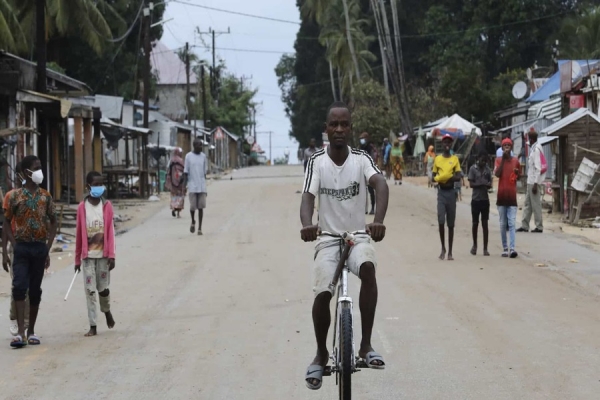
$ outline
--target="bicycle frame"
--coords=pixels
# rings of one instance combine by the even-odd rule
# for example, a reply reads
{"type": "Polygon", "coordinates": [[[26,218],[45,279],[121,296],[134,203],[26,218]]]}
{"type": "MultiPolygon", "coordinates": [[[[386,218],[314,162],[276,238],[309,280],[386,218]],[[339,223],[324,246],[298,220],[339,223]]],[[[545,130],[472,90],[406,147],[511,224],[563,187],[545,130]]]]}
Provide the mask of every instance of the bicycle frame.
{"type": "MultiPolygon", "coordinates": [[[[353,235],[347,232],[341,235],[335,235],[324,232],[322,233],[330,236],[339,237],[344,240],[345,244],[335,273],[330,286],[331,290],[335,290],[337,285],[336,318],[334,328],[333,342],[332,365],[331,371],[336,372],[340,370],[341,361],[340,358],[340,353],[335,344],[342,342],[338,336],[340,331],[341,315],[340,311],[342,304],[347,304],[350,309],[352,318],[352,353],[356,354],[355,344],[353,330],[353,301],[348,292],[348,277],[349,269],[346,263],[348,257],[351,249],[354,245],[354,234],[366,234],[366,232],[355,232],[353,235]]],[[[351,372],[357,372],[355,357],[352,357],[351,364],[351,372]]]]}

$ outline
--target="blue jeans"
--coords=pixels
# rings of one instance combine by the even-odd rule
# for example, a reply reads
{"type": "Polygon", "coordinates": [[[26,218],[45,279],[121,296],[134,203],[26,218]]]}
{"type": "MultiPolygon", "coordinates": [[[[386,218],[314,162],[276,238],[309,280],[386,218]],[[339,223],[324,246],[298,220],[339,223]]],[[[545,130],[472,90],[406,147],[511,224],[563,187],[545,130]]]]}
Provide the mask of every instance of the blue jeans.
{"type": "Polygon", "coordinates": [[[515,250],[515,230],[517,211],[517,206],[498,206],[498,209],[500,221],[500,229],[503,249],[508,250],[506,249],[515,250]],[[507,226],[509,231],[510,239],[510,248],[507,244],[507,226]]]}

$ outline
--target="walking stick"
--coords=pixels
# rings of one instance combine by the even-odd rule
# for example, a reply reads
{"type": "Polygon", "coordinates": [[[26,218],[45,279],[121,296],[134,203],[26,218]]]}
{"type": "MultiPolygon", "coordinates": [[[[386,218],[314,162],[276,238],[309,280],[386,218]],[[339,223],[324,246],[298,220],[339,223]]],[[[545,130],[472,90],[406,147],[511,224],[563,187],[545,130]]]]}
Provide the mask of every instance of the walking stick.
{"type": "Polygon", "coordinates": [[[75,273],[71,283],[64,299],[64,301],[67,301],[68,296],[72,288],[76,278],[79,272],[79,270],[78,269],[75,273]]]}

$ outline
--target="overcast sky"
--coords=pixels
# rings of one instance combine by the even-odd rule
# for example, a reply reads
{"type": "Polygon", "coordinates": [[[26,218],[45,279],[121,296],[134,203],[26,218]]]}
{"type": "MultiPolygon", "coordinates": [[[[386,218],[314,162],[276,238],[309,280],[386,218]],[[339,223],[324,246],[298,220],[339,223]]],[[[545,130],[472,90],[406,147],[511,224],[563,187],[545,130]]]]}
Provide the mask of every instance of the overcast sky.
{"type": "MultiPolygon", "coordinates": [[[[283,53],[293,53],[295,40],[299,25],[258,19],[195,7],[193,4],[280,19],[299,22],[299,13],[294,0],[262,0],[258,1],[234,0],[181,0],[181,2],[169,1],[163,19],[175,18],[165,24],[162,42],[171,49],[183,47],[186,42],[199,47],[193,49],[199,57],[211,60],[210,50],[202,48],[202,39],[195,32],[197,28],[206,33],[210,28],[216,31],[226,31],[230,27],[231,33],[218,36],[216,40],[217,58],[225,60],[228,69],[238,77],[245,76],[253,87],[259,89],[255,99],[262,104],[257,112],[257,131],[273,131],[272,140],[273,159],[283,156],[286,146],[290,151],[290,162],[296,162],[297,143],[289,137],[290,123],[286,117],[274,69],[283,53]],[[274,53],[251,52],[247,50],[269,51],[274,53]],[[225,50],[235,49],[247,51],[225,50]]],[[[269,135],[258,133],[258,142],[269,157],[269,135]]],[[[211,35],[203,35],[206,45],[211,46],[211,35]]]]}

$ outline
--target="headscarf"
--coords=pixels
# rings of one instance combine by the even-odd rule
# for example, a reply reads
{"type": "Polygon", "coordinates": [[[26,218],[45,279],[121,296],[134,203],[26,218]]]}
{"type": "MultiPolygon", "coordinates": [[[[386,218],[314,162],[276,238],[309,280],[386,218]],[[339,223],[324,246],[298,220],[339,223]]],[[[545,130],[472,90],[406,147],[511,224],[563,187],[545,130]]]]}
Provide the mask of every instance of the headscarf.
{"type": "Polygon", "coordinates": [[[436,158],[436,154],[434,151],[434,146],[430,145],[426,154],[424,158],[424,162],[427,162],[429,158],[430,157],[436,158]]]}
{"type": "Polygon", "coordinates": [[[180,179],[184,171],[183,150],[179,147],[174,149],[169,165],[167,174],[166,185],[167,189],[171,190],[180,187],[180,179]]]}

